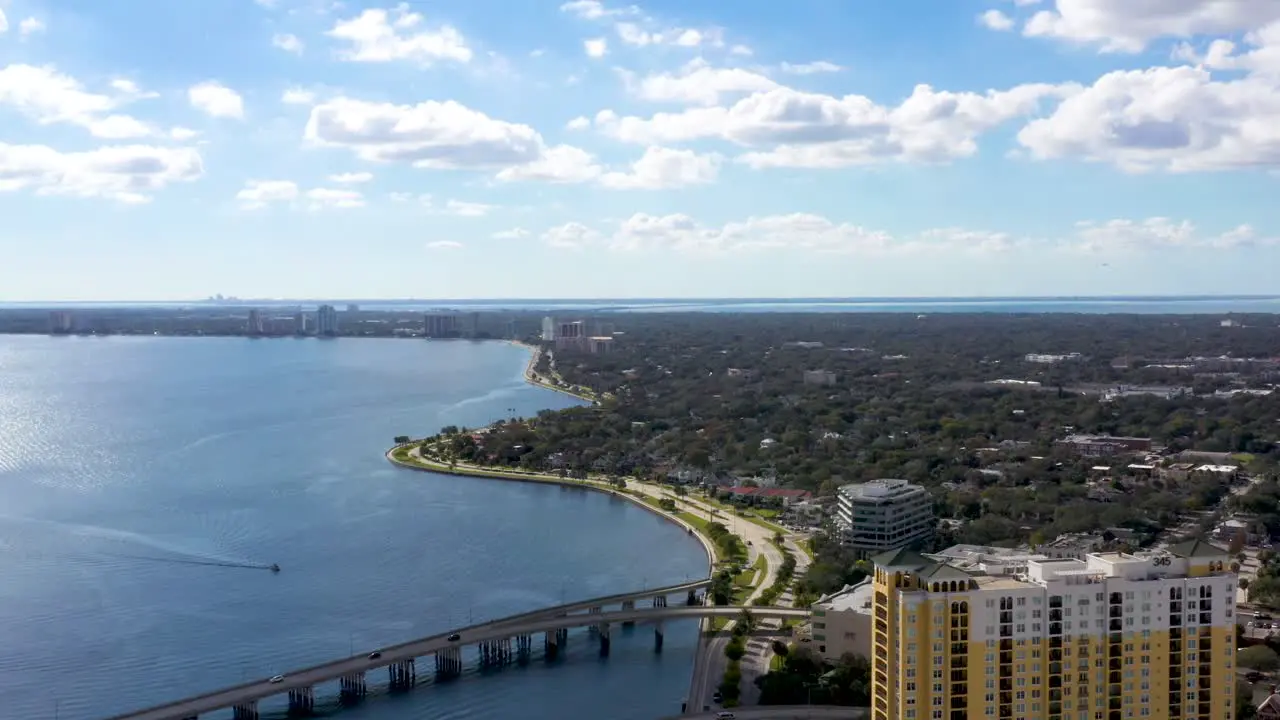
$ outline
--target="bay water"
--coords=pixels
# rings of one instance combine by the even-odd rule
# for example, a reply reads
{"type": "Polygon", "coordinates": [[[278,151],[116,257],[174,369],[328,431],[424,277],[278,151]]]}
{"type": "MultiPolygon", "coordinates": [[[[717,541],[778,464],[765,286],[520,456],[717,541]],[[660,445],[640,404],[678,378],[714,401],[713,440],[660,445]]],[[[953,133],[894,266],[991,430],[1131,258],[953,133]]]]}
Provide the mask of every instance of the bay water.
{"type": "MultiPolygon", "coordinates": [[[[79,338],[0,336],[0,717],[82,720],[104,717],[538,607],[703,577],[707,566],[702,548],[682,530],[623,500],[572,488],[446,476],[394,468],[382,456],[395,435],[425,435],[447,424],[470,426],[572,405],[577,400],[522,382],[527,350],[499,342],[135,337],[79,338]]],[[[697,630],[689,622],[669,624],[664,651],[655,655],[647,628],[615,634],[610,658],[600,659],[584,633],[571,636],[568,658],[487,672],[471,671],[457,682],[424,684],[408,694],[376,693],[358,707],[338,710],[335,686],[318,688],[318,711],[348,718],[652,718],[677,712],[689,682],[697,630]]],[[[283,715],[284,701],[262,704],[264,716],[283,715]]],[[[385,671],[370,675],[370,686],[385,687],[385,671]]],[[[432,666],[429,658],[419,664],[420,683],[432,666]]]]}

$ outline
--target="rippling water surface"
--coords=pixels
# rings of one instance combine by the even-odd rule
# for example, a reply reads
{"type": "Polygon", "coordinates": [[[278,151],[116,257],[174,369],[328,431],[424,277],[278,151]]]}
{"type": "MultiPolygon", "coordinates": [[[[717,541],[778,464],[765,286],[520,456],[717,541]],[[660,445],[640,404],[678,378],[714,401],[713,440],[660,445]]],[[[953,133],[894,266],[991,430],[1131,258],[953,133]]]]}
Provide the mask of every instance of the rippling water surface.
{"type": "MultiPolygon", "coordinates": [[[[396,469],[381,457],[394,435],[430,433],[445,424],[480,425],[495,419],[569,405],[574,400],[521,382],[526,351],[500,343],[351,340],[0,337],[0,687],[1,717],[80,719],[98,718],[528,609],[704,575],[705,555],[683,531],[623,501],[579,490],[487,480],[463,479],[396,469]]],[[[572,636],[567,661],[508,668],[392,697],[380,695],[338,714],[345,718],[651,718],[676,711],[688,685],[695,634],[691,624],[669,628],[663,655],[653,654],[651,634],[642,628],[614,640],[611,658],[599,660],[583,635],[572,636]]],[[[328,713],[337,688],[320,688],[328,713]]]]}

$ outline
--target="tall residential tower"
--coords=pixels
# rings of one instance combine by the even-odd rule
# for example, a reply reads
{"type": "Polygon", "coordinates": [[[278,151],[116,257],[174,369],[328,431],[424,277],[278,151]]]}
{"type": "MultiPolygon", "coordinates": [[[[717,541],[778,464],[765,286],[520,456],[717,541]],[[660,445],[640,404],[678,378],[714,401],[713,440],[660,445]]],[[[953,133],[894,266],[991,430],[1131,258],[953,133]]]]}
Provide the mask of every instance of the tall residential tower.
{"type": "Polygon", "coordinates": [[[1138,554],[1096,553],[1081,559],[1051,559],[1042,555],[990,555],[946,562],[904,549],[873,557],[872,720],[1102,720],[1233,720],[1236,687],[1234,606],[1237,581],[1227,551],[1200,541],[1187,541],[1162,551],[1138,554]]]}

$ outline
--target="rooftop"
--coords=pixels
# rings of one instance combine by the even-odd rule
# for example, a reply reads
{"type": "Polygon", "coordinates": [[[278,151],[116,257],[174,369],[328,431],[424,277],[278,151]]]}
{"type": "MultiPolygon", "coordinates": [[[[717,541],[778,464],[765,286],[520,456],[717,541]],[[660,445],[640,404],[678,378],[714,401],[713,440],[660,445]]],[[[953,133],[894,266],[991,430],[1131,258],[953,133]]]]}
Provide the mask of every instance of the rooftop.
{"type": "Polygon", "coordinates": [[[922,486],[914,485],[903,479],[880,479],[862,483],[843,485],[839,490],[840,494],[853,499],[861,498],[866,499],[883,499],[891,497],[924,490],[922,486]]]}
{"type": "Polygon", "coordinates": [[[867,578],[854,585],[847,585],[839,591],[820,598],[815,605],[829,611],[852,611],[869,614],[871,612],[873,597],[873,586],[871,578],[867,578]]]}

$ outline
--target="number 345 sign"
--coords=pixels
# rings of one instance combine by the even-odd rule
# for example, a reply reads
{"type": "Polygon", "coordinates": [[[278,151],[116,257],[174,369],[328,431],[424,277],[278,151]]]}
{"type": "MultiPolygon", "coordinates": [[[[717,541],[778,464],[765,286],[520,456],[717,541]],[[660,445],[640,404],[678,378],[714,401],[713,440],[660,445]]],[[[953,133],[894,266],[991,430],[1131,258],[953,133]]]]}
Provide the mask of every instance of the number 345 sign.
{"type": "Polygon", "coordinates": [[[1159,556],[1152,561],[1155,566],[1167,566],[1171,565],[1172,558],[1168,556],[1159,556]]]}

